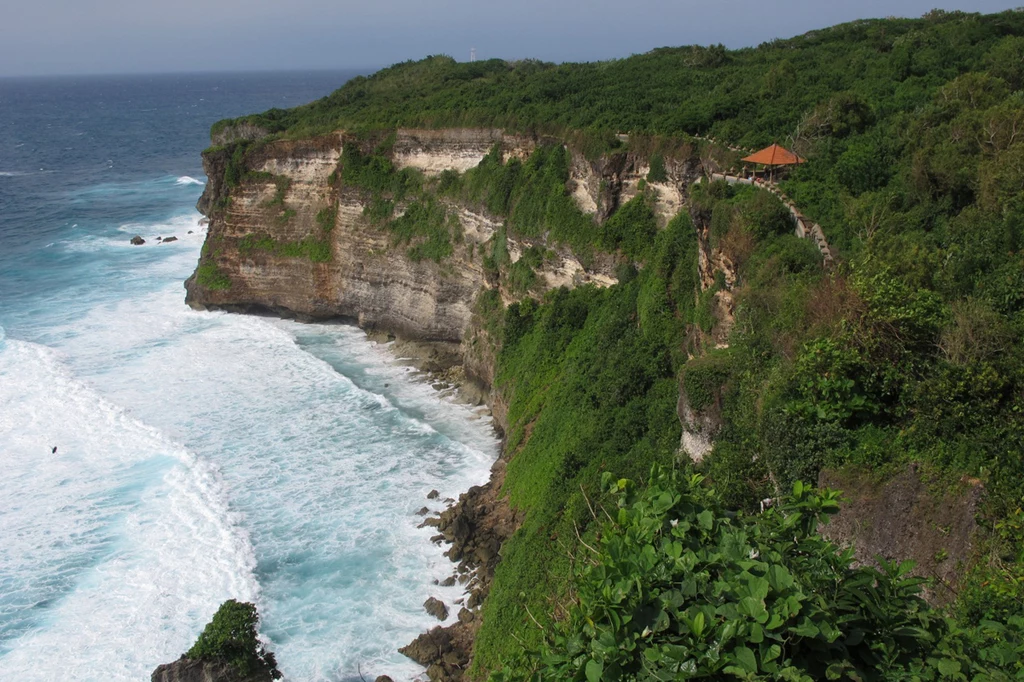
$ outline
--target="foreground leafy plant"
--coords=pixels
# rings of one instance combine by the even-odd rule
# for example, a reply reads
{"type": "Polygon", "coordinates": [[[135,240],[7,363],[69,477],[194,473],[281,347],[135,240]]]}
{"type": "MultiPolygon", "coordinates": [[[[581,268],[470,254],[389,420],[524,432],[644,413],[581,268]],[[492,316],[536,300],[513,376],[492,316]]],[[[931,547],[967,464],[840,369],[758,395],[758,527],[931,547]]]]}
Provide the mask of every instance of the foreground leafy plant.
{"type": "Polygon", "coordinates": [[[795,484],[791,495],[763,513],[751,515],[727,511],[699,474],[684,476],[654,468],[649,486],[642,491],[631,481],[604,476],[605,491],[617,497],[618,511],[605,527],[593,560],[577,574],[577,605],[537,659],[534,680],[662,680],[733,677],[748,680],[1024,679],[1021,661],[1024,619],[1012,617],[1006,624],[988,621],[968,630],[960,629],[919,598],[920,578],[909,577],[910,565],[881,561],[881,570],[853,566],[852,550],[841,551],[816,533],[818,526],[839,510],[839,493],[795,484]]]}

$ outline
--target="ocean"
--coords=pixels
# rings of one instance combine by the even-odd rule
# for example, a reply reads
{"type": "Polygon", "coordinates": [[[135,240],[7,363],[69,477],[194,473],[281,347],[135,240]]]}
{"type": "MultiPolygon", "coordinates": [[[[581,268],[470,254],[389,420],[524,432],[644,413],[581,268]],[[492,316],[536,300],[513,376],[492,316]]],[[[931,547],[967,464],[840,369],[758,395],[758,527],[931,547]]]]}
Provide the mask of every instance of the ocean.
{"type": "Polygon", "coordinates": [[[435,623],[421,605],[431,595],[452,605],[462,591],[436,586],[454,569],[416,513],[485,480],[499,447],[487,416],[440,395],[412,370],[356,328],[189,310],[182,285],[195,267],[205,234],[194,205],[205,184],[200,157],[211,124],[221,118],[308,102],[332,91],[355,72],[15,79],[0,82],[0,680],[141,680],[188,649],[221,602],[229,598],[256,602],[262,618],[260,631],[288,680],[357,680],[383,674],[413,680],[422,670],[395,650],[435,623]],[[129,245],[136,233],[147,240],[144,246],[129,245]]]}

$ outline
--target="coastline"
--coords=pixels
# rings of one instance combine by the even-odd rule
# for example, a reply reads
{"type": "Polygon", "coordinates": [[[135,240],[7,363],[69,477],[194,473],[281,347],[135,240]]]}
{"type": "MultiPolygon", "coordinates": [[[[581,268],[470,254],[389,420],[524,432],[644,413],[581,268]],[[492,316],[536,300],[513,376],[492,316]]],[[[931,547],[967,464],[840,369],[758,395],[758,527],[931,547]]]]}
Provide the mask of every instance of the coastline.
{"type": "Polygon", "coordinates": [[[449,500],[444,512],[421,512],[425,517],[418,527],[438,530],[430,542],[449,545],[443,554],[452,562],[453,574],[441,584],[449,586],[457,583],[465,587],[463,596],[444,607],[457,612],[457,621],[448,625],[439,624],[422,633],[398,651],[422,666],[432,682],[458,681],[471,660],[475,636],[481,625],[480,609],[490,590],[502,545],[522,523],[522,515],[513,511],[501,495],[507,461],[503,423],[494,413],[493,390],[467,376],[458,347],[448,343],[401,339],[390,333],[378,330],[362,330],[374,346],[388,353],[396,363],[414,368],[418,379],[431,386],[438,398],[482,409],[478,414],[492,418],[491,426],[499,442],[499,455],[492,464],[487,481],[460,493],[457,500],[449,500]]]}
{"type": "Polygon", "coordinates": [[[481,624],[480,609],[490,590],[502,545],[521,524],[522,516],[513,511],[501,495],[507,461],[502,423],[494,413],[493,391],[468,377],[459,355],[451,354],[451,344],[404,340],[382,331],[366,331],[367,339],[391,354],[398,363],[414,367],[424,381],[437,391],[439,399],[450,399],[463,404],[486,408],[484,414],[492,418],[491,425],[500,442],[499,455],[492,465],[487,481],[464,492],[442,512],[427,515],[419,527],[433,527],[439,532],[430,539],[436,544],[448,544],[444,554],[453,563],[453,574],[445,583],[465,585],[465,595],[446,608],[458,609],[457,621],[447,626],[440,624],[422,633],[398,651],[424,667],[432,682],[458,681],[471,661],[474,639],[481,624]]]}

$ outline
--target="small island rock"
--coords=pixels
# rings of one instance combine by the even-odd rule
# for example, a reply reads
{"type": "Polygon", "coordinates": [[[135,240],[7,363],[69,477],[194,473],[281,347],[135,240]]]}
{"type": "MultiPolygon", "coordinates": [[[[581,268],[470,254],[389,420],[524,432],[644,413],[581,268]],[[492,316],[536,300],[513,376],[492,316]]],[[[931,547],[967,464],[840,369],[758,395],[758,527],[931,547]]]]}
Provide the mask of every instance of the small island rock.
{"type": "Polygon", "coordinates": [[[131,245],[142,245],[146,243],[144,239],[139,235],[134,235],[130,240],[131,245]]]}
{"type": "Polygon", "coordinates": [[[151,675],[151,682],[273,682],[273,677],[265,672],[255,672],[249,675],[242,675],[235,666],[225,660],[194,660],[183,656],[173,663],[161,665],[151,675]]]}

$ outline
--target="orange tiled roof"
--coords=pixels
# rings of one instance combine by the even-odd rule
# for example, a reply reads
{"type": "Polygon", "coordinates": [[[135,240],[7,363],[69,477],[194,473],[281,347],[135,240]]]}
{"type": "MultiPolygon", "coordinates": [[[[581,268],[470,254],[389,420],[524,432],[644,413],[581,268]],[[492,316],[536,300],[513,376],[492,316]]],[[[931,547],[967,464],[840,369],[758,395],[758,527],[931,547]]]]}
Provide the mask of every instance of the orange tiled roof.
{"type": "Polygon", "coordinates": [[[806,161],[794,153],[776,144],[772,145],[741,160],[745,162],[754,163],[771,166],[790,165],[803,163],[806,161]]]}

